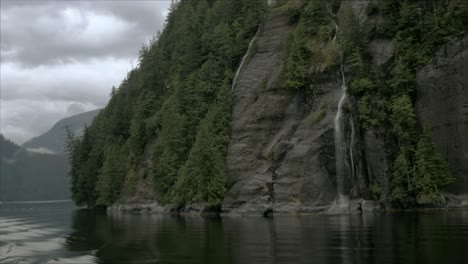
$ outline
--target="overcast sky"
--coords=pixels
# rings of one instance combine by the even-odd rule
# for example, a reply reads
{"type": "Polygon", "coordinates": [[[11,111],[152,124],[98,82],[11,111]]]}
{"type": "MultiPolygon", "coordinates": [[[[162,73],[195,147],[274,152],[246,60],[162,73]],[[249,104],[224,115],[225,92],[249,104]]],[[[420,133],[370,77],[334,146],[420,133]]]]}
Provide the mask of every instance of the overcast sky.
{"type": "Polygon", "coordinates": [[[7,0],[0,0],[0,131],[8,138],[19,144],[48,130],[60,119],[75,114],[104,107],[108,100],[112,86],[118,86],[127,73],[136,62],[138,49],[162,28],[170,1],[122,1],[77,1],[73,0],[51,1],[31,0],[27,1],[7,0]]]}

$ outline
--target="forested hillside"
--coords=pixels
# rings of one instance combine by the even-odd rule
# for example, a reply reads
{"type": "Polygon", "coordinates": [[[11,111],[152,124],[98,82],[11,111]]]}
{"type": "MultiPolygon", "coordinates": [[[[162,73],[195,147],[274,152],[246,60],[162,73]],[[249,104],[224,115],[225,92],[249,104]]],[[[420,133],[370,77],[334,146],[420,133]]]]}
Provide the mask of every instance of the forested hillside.
{"type": "Polygon", "coordinates": [[[152,166],[145,171],[145,177],[152,177],[157,195],[156,199],[164,204],[181,205],[187,203],[201,203],[211,206],[220,206],[226,188],[225,159],[226,146],[229,135],[230,89],[234,72],[247,48],[250,39],[256,32],[266,7],[266,2],[246,0],[232,1],[203,1],[175,1],[167,18],[165,29],[140,50],[138,67],[130,71],[119,87],[113,89],[112,97],[108,105],[97,117],[92,126],[86,129],[81,139],[72,138],[68,146],[73,149],[71,174],[73,198],[77,204],[98,205],[111,205],[119,197],[124,181],[130,190],[134,188],[136,170],[143,157],[145,146],[152,141],[156,141],[151,151],[152,166]]]}
{"type": "MultiPolygon", "coordinates": [[[[465,144],[458,136],[466,127],[464,110],[456,110],[457,120],[443,128],[423,118],[428,108],[415,109],[417,104],[428,105],[420,95],[428,91],[422,71],[437,62],[443,74],[448,74],[444,65],[457,65],[466,51],[463,40],[466,33],[468,9],[465,1],[445,0],[331,1],[285,0],[279,1],[181,0],[172,5],[164,30],[140,50],[139,63],[113,92],[110,102],[81,137],[69,134],[68,148],[70,152],[73,200],[78,204],[93,206],[127,202],[144,193],[151,202],[177,209],[190,207],[220,209],[227,213],[252,214],[319,212],[327,210],[362,211],[371,203],[374,208],[407,207],[444,204],[449,184],[464,186],[467,182],[463,162],[465,151],[443,143],[449,131],[434,139],[434,129],[458,128],[456,144],[465,144]],[[233,78],[244,54],[246,58],[234,84],[233,78]]],[[[449,90],[459,98],[467,95],[461,87],[465,68],[458,66],[450,82],[459,84],[449,90]]],[[[433,101],[438,110],[455,101],[441,99],[433,101]]],[[[468,192],[463,186],[457,193],[468,192]]],[[[445,89],[439,83],[434,89],[445,89]]]]}
{"type": "Polygon", "coordinates": [[[100,109],[91,111],[71,116],[58,121],[52,128],[43,134],[37,137],[31,139],[26,142],[22,145],[23,148],[35,150],[39,151],[43,150],[51,152],[58,154],[65,152],[64,145],[65,140],[66,141],[66,127],[76,135],[81,135],[85,126],[91,124],[95,116],[99,113],[100,109]]]}

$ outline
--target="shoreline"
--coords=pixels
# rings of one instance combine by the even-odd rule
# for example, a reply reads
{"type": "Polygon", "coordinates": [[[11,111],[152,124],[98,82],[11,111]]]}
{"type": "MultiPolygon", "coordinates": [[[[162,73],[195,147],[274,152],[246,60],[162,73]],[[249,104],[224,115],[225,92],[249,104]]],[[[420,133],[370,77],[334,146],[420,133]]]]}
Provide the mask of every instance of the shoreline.
{"type": "Polygon", "coordinates": [[[411,213],[426,213],[443,211],[464,210],[468,210],[468,195],[455,195],[445,196],[446,200],[444,205],[435,205],[423,206],[412,208],[382,208],[380,202],[367,200],[352,200],[345,206],[341,206],[337,209],[333,207],[338,205],[334,204],[320,206],[304,207],[296,207],[286,206],[282,211],[280,207],[274,209],[260,210],[252,210],[252,208],[242,209],[238,208],[228,211],[216,210],[209,210],[198,204],[192,205],[188,205],[179,209],[168,206],[161,206],[156,202],[152,201],[128,203],[117,203],[111,206],[107,207],[106,212],[112,214],[152,215],[154,214],[169,215],[192,216],[207,216],[230,217],[253,217],[299,216],[318,215],[351,215],[374,214],[388,214],[411,213]]]}
{"type": "Polygon", "coordinates": [[[72,202],[73,204],[73,200],[69,199],[66,199],[62,200],[40,200],[34,201],[36,200],[20,201],[0,201],[0,204],[32,204],[49,203],[61,203],[72,202]]]}

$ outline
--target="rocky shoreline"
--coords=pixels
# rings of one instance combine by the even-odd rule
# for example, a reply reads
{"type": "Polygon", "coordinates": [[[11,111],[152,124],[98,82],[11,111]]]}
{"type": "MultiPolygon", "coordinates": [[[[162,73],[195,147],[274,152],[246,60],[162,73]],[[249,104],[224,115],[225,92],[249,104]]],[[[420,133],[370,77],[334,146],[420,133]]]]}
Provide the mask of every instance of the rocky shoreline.
{"type": "Polygon", "coordinates": [[[359,199],[360,200],[352,200],[345,204],[333,204],[325,206],[305,207],[291,207],[280,210],[266,210],[263,214],[259,214],[257,211],[253,212],[246,211],[242,212],[237,211],[233,212],[223,212],[219,210],[206,208],[202,205],[198,204],[189,205],[179,209],[168,206],[160,206],[157,202],[151,201],[132,203],[117,203],[107,208],[107,212],[111,214],[166,214],[189,215],[208,215],[231,216],[284,216],[288,215],[292,216],[311,215],[315,215],[320,214],[324,215],[345,214],[389,213],[406,212],[421,212],[460,209],[468,209],[468,194],[464,195],[456,195],[448,194],[444,196],[444,203],[438,204],[433,204],[409,209],[387,208],[383,208],[380,202],[376,201],[359,199]]]}

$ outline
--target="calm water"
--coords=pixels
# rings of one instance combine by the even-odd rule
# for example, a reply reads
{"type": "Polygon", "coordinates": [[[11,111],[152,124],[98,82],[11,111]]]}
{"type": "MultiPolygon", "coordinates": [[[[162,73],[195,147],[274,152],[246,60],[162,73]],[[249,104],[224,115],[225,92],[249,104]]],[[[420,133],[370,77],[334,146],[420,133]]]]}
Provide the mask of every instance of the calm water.
{"type": "Polygon", "coordinates": [[[387,215],[323,216],[260,218],[219,218],[123,215],[117,216],[107,215],[103,212],[92,212],[78,209],[66,202],[56,203],[40,203],[0,204],[0,263],[187,263],[340,263],[468,263],[468,211],[456,211],[421,214],[412,213],[387,215]]]}

